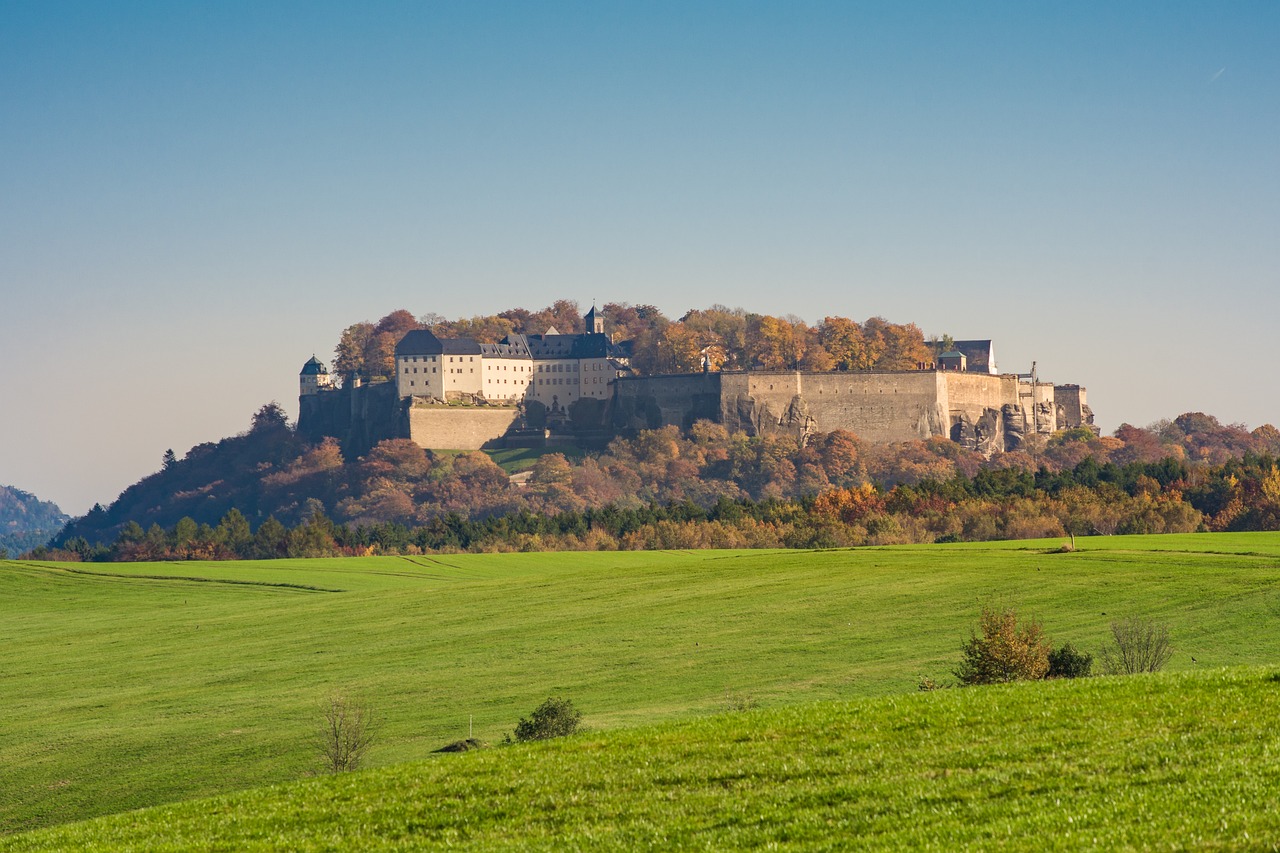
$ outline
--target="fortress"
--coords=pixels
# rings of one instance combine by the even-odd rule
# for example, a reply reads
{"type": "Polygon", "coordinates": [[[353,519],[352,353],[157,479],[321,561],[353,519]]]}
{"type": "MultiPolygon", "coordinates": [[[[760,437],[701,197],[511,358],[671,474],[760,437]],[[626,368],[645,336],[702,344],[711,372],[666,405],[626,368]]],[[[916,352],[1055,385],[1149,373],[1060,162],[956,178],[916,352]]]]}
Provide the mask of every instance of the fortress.
{"type": "Polygon", "coordinates": [[[630,345],[613,343],[604,332],[604,319],[593,307],[581,332],[563,334],[553,328],[541,335],[512,335],[493,345],[465,338],[441,339],[427,330],[408,331],[395,348],[395,380],[364,384],[354,374],[338,384],[314,355],[301,369],[298,431],[314,440],[334,435],[347,453],[361,454],[385,438],[410,438],[424,448],[458,450],[564,444],[601,446],[614,436],[670,425],[686,430],[702,418],[750,435],[785,433],[804,440],[809,434],[844,429],[875,443],[944,437],[987,455],[1020,448],[1028,437],[1094,424],[1083,386],[1042,383],[1036,376],[998,373],[990,340],[958,341],[934,363],[907,371],[733,371],[654,376],[636,376],[629,366],[630,345]]]}

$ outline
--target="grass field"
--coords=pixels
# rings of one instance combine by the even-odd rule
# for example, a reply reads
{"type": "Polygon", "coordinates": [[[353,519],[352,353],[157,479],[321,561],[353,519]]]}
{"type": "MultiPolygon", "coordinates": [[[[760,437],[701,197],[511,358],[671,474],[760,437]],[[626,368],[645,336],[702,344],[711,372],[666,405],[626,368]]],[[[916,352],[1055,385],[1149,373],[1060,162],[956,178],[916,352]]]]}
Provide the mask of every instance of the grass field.
{"type": "Polygon", "coordinates": [[[332,850],[468,849],[472,850],[795,849],[1276,849],[1280,844],[1280,814],[1274,803],[1280,784],[1280,669],[1237,668],[1212,672],[1024,684],[803,705],[579,736],[541,744],[493,749],[119,815],[0,841],[0,850],[142,851],[211,849],[332,850]]]}
{"type": "Polygon", "coordinates": [[[579,448],[571,446],[558,447],[554,446],[546,448],[507,448],[489,451],[485,451],[501,468],[509,474],[532,469],[540,457],[551,453],[557,453],[572,459],[578,459],[584,456],[585,452],[579,448]]]}
{"type": "MultiPolygon", "coordinates": [[[[1111,619],[1136,613],[1168,622],[1176,645],[1171,671],[1280,662],[1280,534],[1083,538],[1075,554],[1047,554],[1058,542],[906,547],[812,552],[717,552],[484,555],[249,563],[64,565],[0,562],[0,684],[0,827],[10,832],[298,779],[318,765],[307,743],[319,719],[318,703],[333,687],[360,693],[383,720],[371,767],[418,760],[475,726],[475,736],[493,742],[550,693],[571,697],[598,733],[586,739],[612,755],[634,738],[669,738],[742,715],[627,733],[607,730],[704,717],[748,698],[770,713],[824,715],[839,705],[777,710],[804,702],[877,697],[868,708],[906,700],[921,675],[946,678],[982,602],[1008,603],[1040,618],[1052,639],[1094,651],[1104,641],[1111,619]]],[[[397,773],[446,774],[462,760],[481,766],[524,752],[505,750],[439,758],[397,773]]],[[[909,697],[922,708],[944,708],[963,692],[909,697]]],[[[1052,691],[1104,690],[1109,680],[1080,687],[1051,685],[1052,691]]],[[[346,781],[309,782],[340,797],[346,781]]],[[[1222,675],[1260,686],[1265,678],[1222,675]]]]}

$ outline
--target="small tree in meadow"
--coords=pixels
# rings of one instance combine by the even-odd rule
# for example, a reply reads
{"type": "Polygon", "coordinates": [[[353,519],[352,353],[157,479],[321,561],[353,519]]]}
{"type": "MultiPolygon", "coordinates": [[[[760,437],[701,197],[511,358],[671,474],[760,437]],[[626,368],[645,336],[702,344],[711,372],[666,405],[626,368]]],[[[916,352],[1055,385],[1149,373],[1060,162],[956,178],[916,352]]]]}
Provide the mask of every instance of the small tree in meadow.
{"type": "Polygon", "coordinates": [[[1130,617],[1110,623],[1115,645],[1104,647],[1101,654],[1103,669],[1109,674],[1133,674],[1159,671],[1173,654],[1167,626],[1149,619],[1137,617],[1130,617]]]}
{"type": "Polygon", "coordinates": [[[1049,667],[1046,678],[1081,678],[1088,677],[1091,673],[1093,657],[1090,653],[1077,651],[1071,643],[1066,643],[1060,648],[1049,653],[1049,667]]]}
{"type": "Polygon", "coordinates": [[[358,768],[374,739],[374,716],[367,705],[340,692],[335,691],[328,696],[321,705],[322,722],[316,737],[316,747],[322,758],[325,771],[332,773],[352,771],[358,768]]]}
{"type": "Polygon", "coordinates": [[[522,717],[515,729],[515,740],[520,742],[547,739],[575,734],[580,728],[582,715],[568,699],[551,697],[534,710],[528,719],[522,717]]]}
{"type": "Polygon", "coordinates": [[[962,647],[963,658],[954,673],[962,685],[972,685],[1002,683],[1020,680],[1034,680],[1044,678],[1049,669],[1050,646],[1039,623],[1033,620],[1026,620],[1020,624],[1015,610],[1009,607],[1000,610],[983,606],[977,629],[962,647]]]}

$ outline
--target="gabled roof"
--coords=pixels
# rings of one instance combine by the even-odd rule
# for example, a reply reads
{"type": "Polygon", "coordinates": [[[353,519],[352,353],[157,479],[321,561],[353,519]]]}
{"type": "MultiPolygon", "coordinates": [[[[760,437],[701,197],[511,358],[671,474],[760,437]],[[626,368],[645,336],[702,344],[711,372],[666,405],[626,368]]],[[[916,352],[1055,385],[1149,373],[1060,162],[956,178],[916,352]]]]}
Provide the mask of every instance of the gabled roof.
{"type": "Polygon", "coordinates": [[[528,342],[523,335],[513,335],[506,336],[501,342],[495,344],[483,343],[479,344],[482,355],[498,358],[519,358],[526,359],[530,357],[528,342]]]}
{"type": "Polygon", "coordinates": [[[534,359],[551,359],[562,358],[569,359],[602,358],[610,355],[611,345],[606,334],[576,334],[568,335],[527,335],[529,351],[534,359]]]}
{"type": "Polygon", "coordinates": [[[993,351],[992,340],[957,340],[953,342],[953,349],[966,356],[969,372],[997,372],[993,351]]]}
{"type": "Polygon", "coordinates": [[[439,338],[427,329],[410,330],[398,342],[395,352],[395,356],[436,355],[446,354],[455,355],[476,355],[481,354],[480,344],[471,338],[439,338]]]}

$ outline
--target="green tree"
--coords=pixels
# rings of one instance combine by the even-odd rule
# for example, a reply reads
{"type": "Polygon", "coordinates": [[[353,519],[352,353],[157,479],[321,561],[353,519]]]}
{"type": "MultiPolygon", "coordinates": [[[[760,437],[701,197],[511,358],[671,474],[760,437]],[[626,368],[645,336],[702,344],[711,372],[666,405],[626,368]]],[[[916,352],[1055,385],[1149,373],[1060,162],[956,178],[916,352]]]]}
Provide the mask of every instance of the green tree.
{"type": "Polygon", "coordinates": [[[269,516],[259,527],[254,535],[251,552],[254,559],[273,559],[287,556],[288,540],[288,530],[273,516],[269,516]]]}
{"type": "Polygon", "coordinates": [[[252,416],[250,434],[263,434],[288,430],[288,421],[287,416],[282,407],[276,401],[272,401],[264,405],[252,416]]]}
{"type": "Polygon", "coordinates": [[[554,738],[574,734],[580,729],[582,715],[568,699],[550,697],[533,711],[529,718],[521,718],[515,729],[515,739],[521,742],[554,738]]]}
{"type": "Polygon", "coordinates": [[[214,532],[214,542],[222,546],[235,555],[242,558],[250,557],[253,538],[248,521],[238,509],[233,507],[225,514],[214,532]]]}

